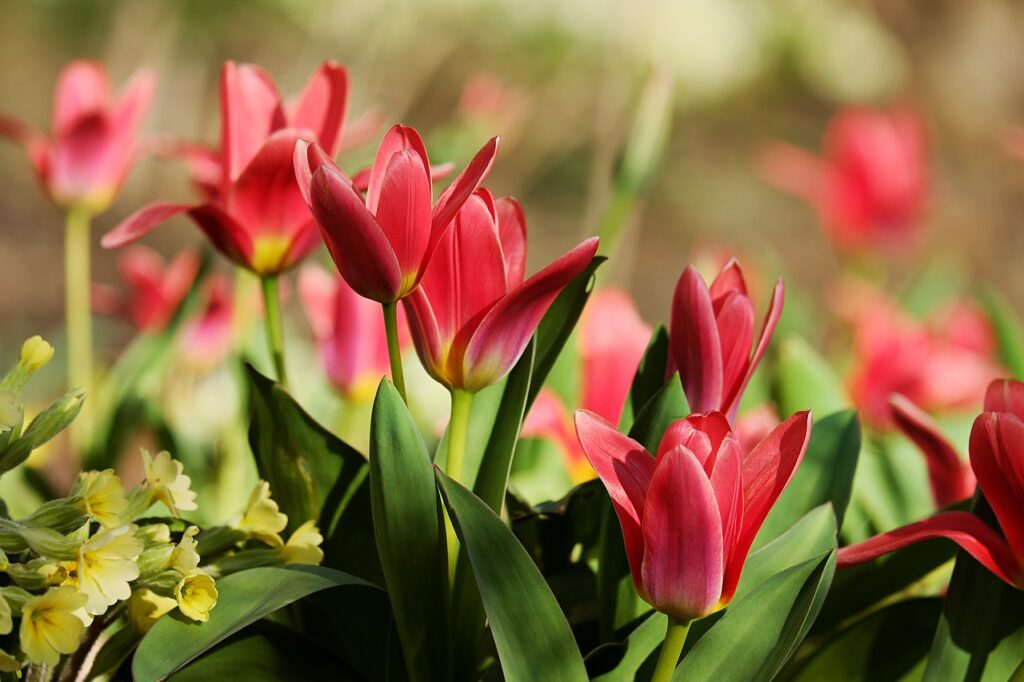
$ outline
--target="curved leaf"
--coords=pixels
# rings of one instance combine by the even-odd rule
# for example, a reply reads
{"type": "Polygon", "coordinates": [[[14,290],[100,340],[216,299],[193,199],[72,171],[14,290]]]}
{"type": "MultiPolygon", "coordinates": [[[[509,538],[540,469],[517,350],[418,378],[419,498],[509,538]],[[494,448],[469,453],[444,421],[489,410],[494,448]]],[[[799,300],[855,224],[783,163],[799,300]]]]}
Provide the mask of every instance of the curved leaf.
{"type": "Polygon", "coordinates": [[[779,410],[782,415],[787,415],[803,410],[811,409],[816,416],[822,417],[850,407],[851,402],[841,380],[826,360],[801,337],[791,334],[780,343],[776,376],[776,391],[779,410]]]}
{"type": "Polygon", "coordinates": [[[660,323],[653,333],[640,362],[632,383],[619,423],[620,429],[630,429],[639,411],[665,386],[668,373],[669,341],[668,331],[660,323]]]}

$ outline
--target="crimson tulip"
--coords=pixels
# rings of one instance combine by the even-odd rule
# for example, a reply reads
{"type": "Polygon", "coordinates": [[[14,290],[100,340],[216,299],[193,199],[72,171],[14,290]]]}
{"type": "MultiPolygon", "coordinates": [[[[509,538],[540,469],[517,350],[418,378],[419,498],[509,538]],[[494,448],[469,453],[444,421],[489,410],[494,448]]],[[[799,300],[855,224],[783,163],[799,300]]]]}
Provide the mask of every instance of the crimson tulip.
{"type": "Polygon", "coordinates": [[[821,223],[836,245],[842,249],[902,246],[915,233],[926,205],[929,180],[927,149],[923,123],[909,107],[888,110],[849,108],[841,111],[832,119],[825,134],[823,159],[785,143],[771,143],[757,159],[762,175],[773,185],[804,200],[817,211],[821,223]]]}
{"type": "Polygon", "coordinates": [[[706,616],[726,606],[734,596],[751,544],[770,510],[791,480],[805,453],[811,430],[811,412],[798,412],[780,424],[745,455],[727,418],[720,412],[699,413],[673,423],[662,437],[656,457],[598,415],[582,410],[576,412],[576,429],[583,450],[606,487],[619,520],[634,584],[639,595],[656,609],[683,623],[706,616]]]}
{"type": "Polygon", "coordinates": [[[118,261],[118,269],[126,290],[121,292],[108,287],[93,286],[93,307],[95,311],[107,314],[124,315],[141,331],[158,331],[164,328],[178,309],[192,285],[199,267],[199,254],[191,249],[182,250],[168,263],[156,252],[144,246],[136,246],[125,251],[118,261]]]}
{"type": "Polygon", "coordinates": [[[721,411],[734,422],[743,393],[768,346],[782,312],[784,296],[784,287],[781,279],[776,283],[758,340],[753,345],[754,311],[740,267],[734,259],[719,274],[709,288],[695,268],[691,265],[683,272],[676,286],[672,306],[670,337],[672,360],[678,370],[690,408],[696,412],[721,411]]]}
{"type": "Polygon", "coordinates": [[[331,154],[340,142],[348,91],[348,73],[343,67],[326,61],[315,73],[300,96],[291,105],[283,102],[271,78],[256,65],[227,62],[221,72],[221,144],[218,156],[219,173],[210,154],[197,154],[203,173],[197,178],[207,194],[205,204],[188,204],[161,202],[142,208],[105,235],[101,244],[112,249],[135,241],[174,215],[186,213],[220,252],[236,264],[263,276],[274,276],[292,267],[319,244],[317,232],[294,179],[292,157],[296,142],[301,138],[317,140],[331,154]]]}
{"type": "Polygon", "coordinates": [[[1024,383],[1007,380],[996,380],[986,392],[984,412],[976,418],[971,431],[969,446],[970,464],[981,491],[993,511],[1002,534],[971,513],[959,511],[945,512],[840,549],[837,566],[843,567],[862,563],[912,544],[935,538],[946,538],[952,540],[999,578],[1019,589],[1024,589],[1024,383]]]}

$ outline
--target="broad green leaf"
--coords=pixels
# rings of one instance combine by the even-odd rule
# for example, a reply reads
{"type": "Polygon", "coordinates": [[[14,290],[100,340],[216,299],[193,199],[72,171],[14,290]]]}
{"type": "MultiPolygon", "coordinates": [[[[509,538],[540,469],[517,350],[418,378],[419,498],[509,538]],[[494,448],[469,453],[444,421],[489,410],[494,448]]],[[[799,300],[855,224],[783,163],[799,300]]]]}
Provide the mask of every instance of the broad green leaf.
{"type": "Polygon", "coordinates": [[[238,631],[285,606],[316,592],[334,587],[368,587],[368,583],[356,577],[325,567],[297,565],[284,565],[251,569],[227,576],[217,581],[218,601],[207,623],[196,623],[176,613],[160,619],[143,639],[133,659],[132,670],[135,682],[156,682],[165,678],[238,631]]]}
{"type": "Polygon", "coordinates": [[[485,504],[468,490],[439,471],[436,472],[450,517],[468,556],[487,616],[505,679],[514,682],[536,680],[546,682],[587,679],[581,656],[569,625],[551,590],[526,551],[498,516],[485,504]]]}
{"type": "Polygon", "coordinates": [[[796,412],[809,409],[819,418],[850,407],[851,403],[841,380],[823,357],[799,336],[791,335],[784,339],[779,347],[776,376],[777,399],[780,413],[787,416],[796,412]]]}
{"type": "Polygon", "coordinates": [[[621,429],[625,430],[630,428],[641,409],[665,386],[670,349],[668,333],[664,325],[659,325],[654,331],[635,374],[622,414],[619,425],[621,429]]]}
{"type": "Polygon", "coordinates": [[[651,453],[656,453],[663,434],[672,423],[687,416],[690,410],[677,373],[663,386],[639,412],[629,432],[629,436],[641,444],[651,453]]]}
{"type": "Polygon", "coordinates": [[[755,547],[762,546],[792,526],[795,521],[822,504],[831,503],[840,527],[850,498],[861,445],[861,434],[857,413],[851,410],[832,414],[814,423],[806,453],[793,479],[773,507],[757,537],[755,547]]]}
{"type": "Polygon", "coordinates": [[[448,583],[444,523],[430,455],[403,400],[390,382],[385,378],[379,385],[372,412],[370,448],[370,485],[376,542],[388,592],[390,596],[410,680],[446,679],[448,675],[447,602],[448,583]]]}
{"type": "Polygon", "coordinates": [[[995,330],[1001,360],[1016,379],[1024,379],[1024,327],[1019,316],[1010,303],[1001,293],[994,289],[988,289],[982,297],[982,301],[995,330]]]}

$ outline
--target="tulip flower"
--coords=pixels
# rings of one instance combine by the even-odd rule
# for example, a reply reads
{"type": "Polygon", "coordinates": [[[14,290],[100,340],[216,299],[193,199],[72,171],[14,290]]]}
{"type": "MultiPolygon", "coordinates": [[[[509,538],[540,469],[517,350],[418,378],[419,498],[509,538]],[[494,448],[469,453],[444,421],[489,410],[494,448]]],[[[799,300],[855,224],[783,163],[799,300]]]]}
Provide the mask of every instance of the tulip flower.
{"type": "Polygon", "coordinates": [[[313,330],[322,363],[328,379],[347,401],[360,403],[372,396],[381,377],[388,374],[389,362],[386,334],[378,304],[356,294],[340,276],[330,274],[318,265],[306,265],[299,273],[298,292],[313,330]]]}
{"type": "Polygon", "coordinates": [[[184,359],[197,368],[206,369],[218,366],[231,352],[234,340],[237,305],[242,305],[227,278],[220,273],[214,273],[203,282],[202,295],[206,298],[203,309],[183,324],[178,341],[184,359]]]}
{"type": "Polygon", "coordinates": [[[695,268],[691,266],[684,271],[676,286],[672,306],[670,338],[672,359],[679,373],[690,408],[696,412],[721,411],[734,422],[743,393],[768,346],[782,312],[785,291],[781,279],[775,285],[758,341],[753,346],[754,310],[740,266],[732,260],[719,274],[709,288],[695,268]]]}
{"type": "Polygon", "coordinates": [[[190,290],[199,268],[199,257],[196,251],[188,249],[180,251],[168,264],[157,252],[142,246],[136,246],[125,251],[118,261],[118,268],[121,279],[126,286],[126,291],[122,293],[107,287],[93,286],[94,311],[125,316],[141,331],[159,331],[165,328],[190,290]]]}
{"type": "Polygon", "coordinates": [[[756,161],[762,176],[773,185],[804,200],[815,209],[826,232],[838,248],[845,250],[873,247],[887,248],[905,245],[916,231],[927,200],[929,179],[926,141],[922,122],[911,109],[876,110],[865,108],[849,108],[838,113],[831,121],[825,134],[823,159],[784,143],[770,143],[756,161]]]}
{"type": "Polygon", "coordinates": [[[576,430],[583,450],[606,487],[619,520],[635,588],[642,599],[670,617],[669,634],[657,669],[674,669],[690,622],[726,607],[734,596],[750,547],[765,518],[796,472],[807,446],[811,429],[811,412],[799,412],[780,424],[746,455],[727,418],[720,412],[699,413],[673,423],[662,437],[656,457],[598,415],[582,410],[576,412],[576,430]]]}
{"type": "Polygon", "coordinates": [[[203,204],[159,202],[142,208],[106,234],[101,243],[107,248],[118,248],[136,240],[176,214],[187,214],[218,250],[232,262],[259,275],[265,288],[267,333],[279,381],[286,381],[276,277],[296,264],[319,244],[317,232],[293,175],[292,157],[295,144],[300,138],[317,140],[332,155],[338,147],[348,94],[348,74],[344,68],[332,62],[323,63],[294,103],[283,102],[271,78],[256,65],[227,62],[221,71],[221,142],[218,156],[220,172],[213,171],[209,155],[203,156],[202,186],[209,192],[203,204]],[[219,185],[214,193],[213,185],[219,178],[219,185]]]}
{"type": "Polygon", "coordinates": [[[996,576],[1012,586],[1024,590],[1024,460],[1024,383],[1007,380],[997,380],[990,385],[986,393],[984,411],[974,422],[970,436],[969,449],[970,464],[981,491],[996,517],[1001,533],[970,512],[944,512],[841,549],[838,556],[837,566],[842,567],[863,563],[912,544],[935,538],[945,538],[953,541],[996,576]]]}
{"type": "Polygon", "coordinates": [[[63,68],[56,84],[49,137],[30,124],[0,114],[0,135],[11,139],[24,147],[40,181],[54,203],[66,212],[65,263],[66,324],[68,335],[68,379],[71,386],[89,390],[92,380],[92,337],[90,313],[90,225],[92,217],[106,210],[113,202],[138,154],[137,136],[154,94],[156,79],[151,71],[139,70],[117,96],[112,95],[106,70],[101,64],[90,61],[74,61],[63,68]]]}

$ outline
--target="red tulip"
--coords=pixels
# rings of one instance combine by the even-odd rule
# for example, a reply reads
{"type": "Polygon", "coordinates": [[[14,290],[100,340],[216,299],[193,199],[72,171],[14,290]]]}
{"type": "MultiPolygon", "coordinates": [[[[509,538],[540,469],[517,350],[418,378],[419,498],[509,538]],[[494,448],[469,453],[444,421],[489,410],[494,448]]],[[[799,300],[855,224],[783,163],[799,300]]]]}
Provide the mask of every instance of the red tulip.
{"type": "Polygon", "coordinates": [[[111,93],[105,68],[99,63],[88,61],[73,61],[62,70],[57,82],[49,137],[28,123],[0,115],[0,134],[23,145],[41,182],[55,204],[64,209],[79,205],[92,214],[100,213],[110,206],[138,155],[137,134],[152,100],[156,82],[155,76],[148,70],[139,70],[116,98],[111,93]]]}
{"type": "Polygon", "coordinates": [[[744,391],[769,344],[782,312],[784,291],[781,279],[776,283],[757,343],[753,346],[754,311],[740,267],[732,260],[718,275],[709,289],[696,269],[691,266],[685,270],[678,281],[673,299],[670,336],[672,359],[680,374],[684,390],[691,409],[696,412],[721,411],[734,421],[744,391]]]}
{"type": "Polygon", "coordinates": [[[862,563],[912,544],[934,538],[946,538],[952,540],[998,577],[1011,585],[1024,589],[1024,418],[1024,383],[1000,379],[990,385],[985,397],[985,411],[974,422],[969,443],[970,463],[980,489],[991,508],[1003,535],[969,512],[946,512],[879,535],[863,542],[840,549],[837,565],[841,567],[862,563]]]}
{"type": "Polygon", "coordinates": [[[101,313],[124,315],[141,331],[157,331],[164,328],[178,309],[193,284],[199,265],[199,255],[193,250],[182,250],[168,263],[156,252],[145,247],[139,246],[126,250],[118,260],[118,270],[127,290],[123,294],[106,287],[93,287],[94,308],[101,313]]]}
{"type": "Polygon", "coordinates": [[[328,379],[348,401],[361,402],[372,396],[381,378],[389,373],[389,359],[384,325],[379,305],[358,295],[336,274],[329,273],[318,265],[306,265],[299,273],[298,292],[313,330],[314,335],[328,379]]]}
{"type": "Polygon", "coordinates": [[[917,228],[927,200],[928,182],[928,166],[926,142],[922,123],[914,112],[905,108],[887,111],[862,108],[849,108],[840,112],[832,119],[825,134],[823,159],[783,143],[771,143],[758,158],[759,169],[769,183],[806,201],[818,212],[820,222],[838,247],[845,249],[898,246],[904,244],[917,228]]]}
{"type": "Polygon", "coordinates": [[[269,76],[255,65],[226,62],[221,75],[222,132],[218,172],[213,169],[214,156],[195,150],[199,184],[203,187],[207,202],[199,205],[158,202],[136,212],[104,237],[101,244],[112,249],[136,240],[172,216],[185,212],[227,258],[259,275],[272,276],[289,269],[318,245],[318,236],[293,174],[293,150],[299,138],[315,139],[332,154],[338,147],[346,106],[348,87],[347,70],[329,61],[320,67],[294,104],[284,104],[269,76]]]}
{"type": "Polygon", "coordinates": [[[367,181],[368,186],[365,201],[354,184],[316,144],[298,143],[294,151],[295,173],[309,208],[315,217],[330,253],[346,282],[361,296],[386,304],[408,296],[418,286],[438,242],[461,207],[483,181],[490,169],[497,151],[498,138],[490,140],[436,202],[432,202],[432,172],[422,140],[414,129],[399,125],[392,128],[383,138],[367,181]]]}
{"type": "Polygon", "coordinates": [[[726,606],[734,596],[751,544],[770,510],[791,479],[804,456],[811,429],[811,413],[801,411],[783,422],[747,454],[742,453],[739,440],[724,415],[716,411],[674,422],[663,436],[656,459],[637,442],[617,431],[610,423],[592,413],[581,410],[576,413],[577,434],[584,451],[608,491],[619,520],[634,584],[639,595],[656,609],[684,622],[708,615],[726,606]]]}
{"type": "Polygon", "coordinates": [[[415,347],[428,373],[449,388],[473,393],[500,380],[519,359],[544,314],[560,291],[585,269],[595,254],[598,243],[596,237],[586,240],[525,281],[526,230],[525,219],[519,204],[509,197],[495,201],[487,190],[478,190],[466,201],[442,236],[423,276],[421,284],[405,302],[415,347]]]}

